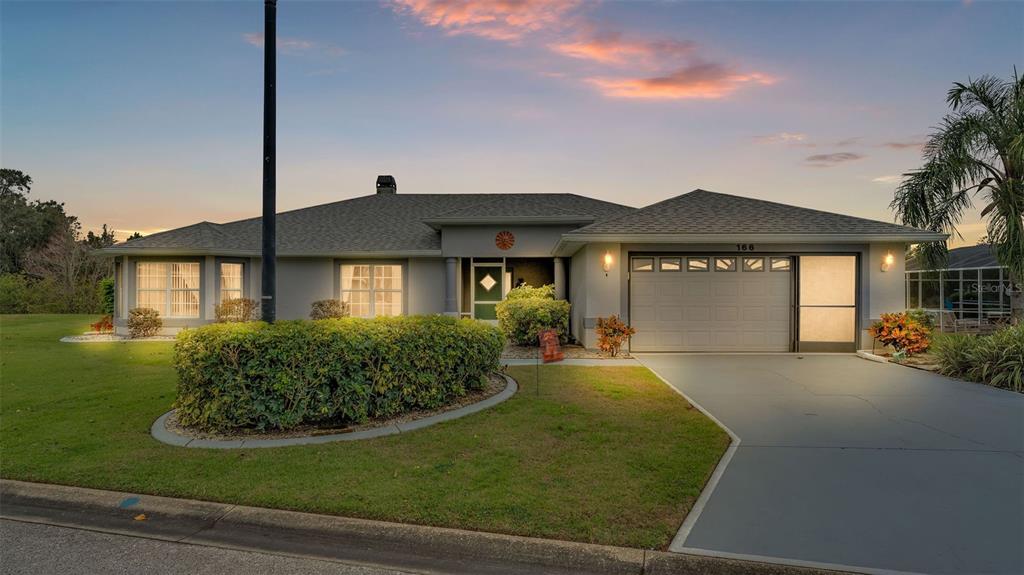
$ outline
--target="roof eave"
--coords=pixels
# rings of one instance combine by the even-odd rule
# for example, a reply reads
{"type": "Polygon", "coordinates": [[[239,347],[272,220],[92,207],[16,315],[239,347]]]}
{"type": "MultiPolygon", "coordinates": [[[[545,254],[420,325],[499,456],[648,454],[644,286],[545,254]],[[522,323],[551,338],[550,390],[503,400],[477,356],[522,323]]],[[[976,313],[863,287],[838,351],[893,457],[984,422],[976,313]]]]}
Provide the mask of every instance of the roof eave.
{"type": "Polygon", "coordinates": [[[588,233],[570,232],[563,235],[553,251],[555,255],[564,256],[567,249],[577,250],[580,244],[600,242],[615,243],[667,243],[690,244],[729,243],[884,243],[916,243],[942,241],[948,238],[948,234],[940,234],[922,231],[909,233],[833,234],[661,234],[588,233]]]}
{"type": "MultiPolygon", "coordinates": [[[[101,255],[116,256],[152,256],[156,257],[175,256],[216,256],[239,257],[261,257],[261,252],[256,250],[192,249],[158,248],[120,248],[112,247],[95,251],[101,255]]],[[[397,258],[420,257],[439,257],[443,254],[439,248],[435,250],[372,250],[307,252],[279,251],[276,257],[283,258],[397,258]]]]}

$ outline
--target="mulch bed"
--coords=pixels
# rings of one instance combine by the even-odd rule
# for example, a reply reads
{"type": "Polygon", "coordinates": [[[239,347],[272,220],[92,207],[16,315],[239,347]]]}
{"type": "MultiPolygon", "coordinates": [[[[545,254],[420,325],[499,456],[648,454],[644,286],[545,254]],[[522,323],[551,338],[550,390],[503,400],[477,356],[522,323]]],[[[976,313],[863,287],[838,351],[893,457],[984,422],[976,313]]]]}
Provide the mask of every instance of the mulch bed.
{"type": "Polygon", "coordinates": [[[233,430],[231,434],[201,431],[181,425],[178,421],[176,410],[166,419],[166,428],[173,433],[197,439],[220,440],[229,441],[243,439],[253,440],[262,439],[279,439],[328,435],[354,432],[408,422],[443,413],[482,401],[503,391],[507,385],[506,378],[493,372],[488,377],[485,387],[480,390],[473,390],[437,410],[417,410],[404,413],[395,417],[371,419],[359,424],[347,424],[339,422],[326,422],[316,425],[304,425],[293,429],[281,431],[261,431],[243,429],[233,430]]]}
{"type": "MultiPolygon", "coordinates": [[[[506,344],[501,355],[502,359],[537,359],[541,353],[539,347],[533,346],[529,346],[506,344]]],[[[610,357],[597,351],[587,349],[581,346],[573,344],[560,345],[561,349],[565,355],[565,359],[611,359],[610,357]]],[[[622,350],[614,359],[623,359],[630,358],[629,354],[622,350]]]]}
{"type": "Polygon", "coordinates": [[[174,341],[176,336],[166,335],[161,335],[139,338],[131,338],[127,336],[118,335],[111,333],[87,332],[80,335],[75,335],[62,337],[60,341],[71,343],[106,342],[150,341],[174,341]]]}

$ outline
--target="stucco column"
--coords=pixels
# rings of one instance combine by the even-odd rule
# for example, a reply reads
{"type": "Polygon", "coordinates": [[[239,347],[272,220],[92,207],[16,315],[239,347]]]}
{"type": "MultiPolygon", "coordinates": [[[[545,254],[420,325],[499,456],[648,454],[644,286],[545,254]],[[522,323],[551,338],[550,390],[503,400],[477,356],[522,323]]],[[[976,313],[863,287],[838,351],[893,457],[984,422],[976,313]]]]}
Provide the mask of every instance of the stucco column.
{"type": "Polygon", "coordinates": [[[555,257],[553,260],[554,268],[553,272],[554,280],[554,297],[558,300],[566,299],[565,273],[564,262],[563,258],[555,257]]]}
{"type": "Polygon", "coordinates": [[[459,316],[457,298],[457,270],[458,258],[450,257],[445,259],[445,304],[444,311],[445,315],[459,316]]]}

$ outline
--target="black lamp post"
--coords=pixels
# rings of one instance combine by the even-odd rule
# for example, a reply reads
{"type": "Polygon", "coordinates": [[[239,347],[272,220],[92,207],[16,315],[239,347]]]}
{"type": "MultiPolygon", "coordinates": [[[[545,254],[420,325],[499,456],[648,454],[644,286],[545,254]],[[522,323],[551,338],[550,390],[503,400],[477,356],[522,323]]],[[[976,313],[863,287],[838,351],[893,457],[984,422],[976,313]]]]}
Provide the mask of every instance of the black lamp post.
{"type": "Polygon", "coordinates": [[[263,184],[262,188],[263,200],[262,223],[261,312],[263,321],[273,323],[276,316],[276,6],[277,0],[265,0],[264,67],[263,159],[263,184]]]}

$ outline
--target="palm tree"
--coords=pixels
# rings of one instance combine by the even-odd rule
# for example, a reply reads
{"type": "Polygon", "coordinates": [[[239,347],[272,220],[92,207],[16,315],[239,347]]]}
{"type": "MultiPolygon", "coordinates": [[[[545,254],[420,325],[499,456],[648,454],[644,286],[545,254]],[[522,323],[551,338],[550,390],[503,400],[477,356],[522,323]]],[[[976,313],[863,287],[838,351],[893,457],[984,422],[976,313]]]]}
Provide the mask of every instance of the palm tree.
{"type": "MultiPolygon", "coordinates": [[[[1008,268],[1012,281],[1019,287],[1024,284],[1024,139],[1024,81],[1015,70],[1011,81],[985,75],[966,84],[955,83],[946,96],[950,110],[923,148],[923,167],[905,174],[890,206],[904,224],[939,232],[959,235],[956,229],[966,211],[978,200],[983,205],[981,216],[987,220],[987,238],[995,247],[998,261],[1008,268]]],[[[919,245],[915,251],[923,264],[934,269],[944,267],[947,247],[945,241],[919,245]]]]}

